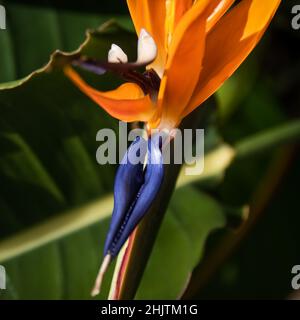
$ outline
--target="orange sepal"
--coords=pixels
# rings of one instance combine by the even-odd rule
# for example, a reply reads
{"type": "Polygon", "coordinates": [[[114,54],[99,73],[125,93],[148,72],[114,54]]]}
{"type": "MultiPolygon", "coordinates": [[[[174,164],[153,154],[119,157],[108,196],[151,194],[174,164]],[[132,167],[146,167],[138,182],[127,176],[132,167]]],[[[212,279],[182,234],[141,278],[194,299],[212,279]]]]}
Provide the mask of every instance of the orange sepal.
{"type": "Polygon", "coordinates": [[[153,116],[155,109],[155,105],[153,104],[149,95],[145,95],[140,87],[133,83],[126,83],[118,87],[117,89],[105,92],[98,91],[87,84],[84,81],[75,70],[70,67],[65,67],[64,72],[79,89],[112,116],[118,119],[126,122],[141,121],[148,121],[153,116]]]}
{"type": "Polygon", "coordinates": [[[200,75],[198,84],[188,106],[182,114],[182,118],[186,116],[207,99],[231,76],[253,50],[263,35],[275,13],[280,3],[280,0],[243,0],[219,21],[207,36],[205,54],[203,60],[203,69],[200,75]]]}

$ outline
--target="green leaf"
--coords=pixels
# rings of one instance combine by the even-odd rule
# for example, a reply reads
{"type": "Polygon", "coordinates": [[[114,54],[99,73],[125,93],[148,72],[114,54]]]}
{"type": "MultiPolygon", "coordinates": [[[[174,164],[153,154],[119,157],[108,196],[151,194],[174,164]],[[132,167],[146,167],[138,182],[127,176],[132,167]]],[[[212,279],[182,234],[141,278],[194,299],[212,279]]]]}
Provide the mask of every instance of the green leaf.
{"type": "Polygon", "coordinates": [[[215,229],[224,227],[226,222],[224,212],[219,203],[210,196],[191,187],[186,187],[178,190],[174,195],[171,204],[171,209],[174,213],[178,221],[180,226],[184,229],[186,234],[189,239],[191,249],[192,263],[193,267],[200,261],[203,255],[205,242],[210,233],[215,229]]]}
{"type": "Polygon", "coordinates": [[[223,210],[219,204],[211,197],[191,187],[179,188],[174,194],[170,207],[162,224],[152,253],[139,289],[136,296],[137,299],[177,299],[183,291],[194,268],[202,257],[207,238],[212,231],[224,227],[226,222],[223,210]]]}
{"type": "MultiPolygon", "coordinates": [[[[62,73],[61,68],[79,53],[98,58],[105,56],[112,42],[120,43],[133,56],[136,49],[136,35],[113,22],[107,23],[98,30],[90,31],[84,44],[77,50],[69,54],[55,52],[47,63],[50,53],[58,49],[74,49],[83,41],[86,27],[99,25],[108,17],[57,12],[53,9],[46,9],[6,4],[7,13],[15,18],[10,21],[8,30],[0,33],[1,57],[6,63],[1,72],[0,99],[0,192],[1,224],[0,231],[1,243],[1,256],[7,270],[8,278],[8,289],[5,293],[1,291],[1,297],[26,299],[41,298],[59,299],[64,298],[90,298],[90,291],[100,262],[104,239],[108,226],[108,219],[112,206],[112,198],[103,198],[94,205],[84,205],[102,196],[113,188],[114,166],[98,166],[95,157],[97,148],[96,133],[101,128],[116,128],[118,123],[78,91],[62,73]],[[32,21],[36,21],[36,27],[32,29],[32,21]],[[19,80],[14,80],[18,77],[24,77],[19,80]]],[[[89,81],[103,87],[115,86],[117,82],[107,78],[89,76],[89,81]]],[[[107,297],[110,278],[109,273],[101,298],[107,297]]],[[[123,21],[128,21],[127,16],[123,21]]]]}

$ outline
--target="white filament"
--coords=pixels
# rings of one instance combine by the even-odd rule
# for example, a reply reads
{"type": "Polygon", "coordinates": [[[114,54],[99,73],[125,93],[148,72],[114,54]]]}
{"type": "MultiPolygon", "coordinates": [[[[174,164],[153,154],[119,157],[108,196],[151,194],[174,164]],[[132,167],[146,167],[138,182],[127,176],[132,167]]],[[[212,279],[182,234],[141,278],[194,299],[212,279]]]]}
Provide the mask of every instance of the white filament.
{"type": "Polygon", "coordinates": [[[156,44],[154,40],[151,36],[145,29],[141,29],[141,30],[138,41],[138,52],[137,63],[144,64],[146,65],[150,63],[156,58],[157,54],[157,48],[156,44]]]}
{"type": "Polygon", "coordinates": [[[128,62],[128,58],[127,56],[121,48],[115,44],[112,44],[111,48],[108,53],[108,62],[113,63],[126,63],[128,62]]]}
{"type": "MultiPolygon", "coordinates": [[[[147,65],[154,61],[157,55],[157,48],[156,44],[154,40],[151,36],[145,29],[141,29],[138,41],[137,60],[134,64],[143,65],[147,65]]],[[[111,48],[108,53],[108,63],[128,63],[128,58],[124,51],[116,44],[112,44],[111,48]]]]}

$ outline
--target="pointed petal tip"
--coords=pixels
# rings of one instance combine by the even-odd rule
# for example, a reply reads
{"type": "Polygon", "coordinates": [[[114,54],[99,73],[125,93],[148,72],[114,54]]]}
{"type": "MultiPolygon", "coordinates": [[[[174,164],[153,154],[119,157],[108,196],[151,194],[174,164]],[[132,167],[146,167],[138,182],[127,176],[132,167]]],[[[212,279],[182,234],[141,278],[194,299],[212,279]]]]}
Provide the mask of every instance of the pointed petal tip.
{"type": "Polygon", "coordinates": [[[142,28],[140,31],[139,39],[140,38],[144,38],[150,36],[148,37],[152,37],[150,35],[145,28],[142,28]]]}
{"type": "Polygon", "coordinates": [[[93,288],[93,290],[91,292],[91,296],[94,297],[95,297],[100,294],[100,290],[96,289],[98,288],[93,288]]]}
{"type": "Polygon", "coordinates": [[[128,58],[124,51],[117,45],[112,43],[111,48],[108,53],[108,62],[111,63],[126,63],[128,62],[128,58]]]}
{"type": "Polygon", "coordinates": [[[99,270],[94,286],[91,292],[91,296],[94,297],[98,295],[101,291],[101,287],[103,280],[105,274],[110,264],[112,258],[110,254],[107,254],[104,258],[99,270]]]}
{"type": "Polygon", "coordinates": [[[138,54],[137,63],[145,64],[145,65],[149,64],[155,60],[158,51],[156,43],[152,36],[145,30],[147,29],[142,28],[140,32],[139,38],[138,41],[138,54]]]}

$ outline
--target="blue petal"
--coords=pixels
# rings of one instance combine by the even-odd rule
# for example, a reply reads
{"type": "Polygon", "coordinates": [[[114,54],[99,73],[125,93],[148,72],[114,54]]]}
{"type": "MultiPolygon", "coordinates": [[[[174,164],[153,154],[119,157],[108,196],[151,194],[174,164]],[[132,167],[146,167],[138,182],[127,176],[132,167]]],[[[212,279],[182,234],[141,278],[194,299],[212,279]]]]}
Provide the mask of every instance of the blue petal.
{"type": "Polygon", "coordinates": [[[141,187],[144,181],[143,167],[143,163],[133,164],[129,161],[129,156],[134,156],[138,149],[142,153],[140,158],[145,159],[147,148],[147,142],[143,138],[137,137],[135,141],[130,146],[123,158],[119,167],[115,178],[114,193],[114,207],[109,231],[106,240],[104,250],[105,256],[110,251],[110,247],[113,247],[115,239],[118,237],[118,233],[122,228],[122,226],[128,218],[127,214],[130,208],[131,204],[135,199],[137,193],[141,187]]]}
{"type": "MultiPolygon", "coordinates": [[[[116,177],[115,192],[115,205],[110,230],[107,239],[104,253],[116,256],[125,242],[139,222],[147,212],[157,195],[163,180],[164,173],[163,160],[161,149],[161,142],[159,137],[152,137],[148,142],[148,159],[146,168],[143,173],[140,167],[128,164],[124,166],[121,164],[116,177]]],[[[132,152],[129,148],[128,153],[132,152]]]]}

